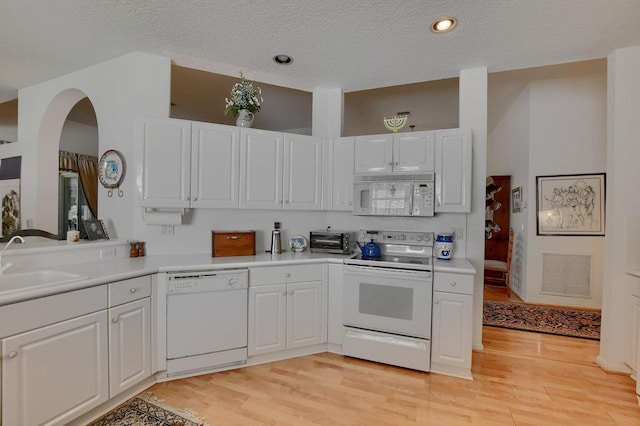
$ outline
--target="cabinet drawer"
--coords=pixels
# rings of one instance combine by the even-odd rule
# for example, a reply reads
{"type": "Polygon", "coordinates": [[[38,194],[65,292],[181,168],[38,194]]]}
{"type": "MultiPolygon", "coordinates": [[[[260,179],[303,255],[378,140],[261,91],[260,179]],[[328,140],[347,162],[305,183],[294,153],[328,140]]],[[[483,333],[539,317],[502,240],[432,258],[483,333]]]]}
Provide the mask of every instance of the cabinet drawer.
{"type": "Polygon", "coordinates": [[[126,280],[114,282],[108,285],[109,293],[109,307],[115,306],[132,301],[151,296],[151,276],[147,275],[126,280]]]}
{"type": "Polygon", "coordinates": [[[250,274],[250,286],[297,282],[314,281],[322,281],[322,265],[318,264],[304,265],[255,268],[249,268],[250,274]]]}
{"type": "Polygon", "coordinates": [[[462,294],[466,294],[473,295],[474,276],[472,275],[445,273],[436,273],[434,275],[434,291],[462,294]]]}

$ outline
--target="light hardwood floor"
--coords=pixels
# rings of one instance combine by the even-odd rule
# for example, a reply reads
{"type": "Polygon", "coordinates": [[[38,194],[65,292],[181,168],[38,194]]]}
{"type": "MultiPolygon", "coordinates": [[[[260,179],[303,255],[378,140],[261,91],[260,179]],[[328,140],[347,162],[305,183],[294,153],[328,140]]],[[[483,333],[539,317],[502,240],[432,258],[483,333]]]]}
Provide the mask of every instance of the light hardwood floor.
{"type": "Polygon", "coordinates": [[[629,376],[606,373],[594,363],[600,345],[597,341],[488,327],[483,328],[484,351],[473,353],[473,381],[414,371],[326,353],[158,384],[149,390],[173,407],[193,409],[206,418],[210,425],[463,425],[640,425],[640,411],[635,394],[635,383],[629,376]]]}

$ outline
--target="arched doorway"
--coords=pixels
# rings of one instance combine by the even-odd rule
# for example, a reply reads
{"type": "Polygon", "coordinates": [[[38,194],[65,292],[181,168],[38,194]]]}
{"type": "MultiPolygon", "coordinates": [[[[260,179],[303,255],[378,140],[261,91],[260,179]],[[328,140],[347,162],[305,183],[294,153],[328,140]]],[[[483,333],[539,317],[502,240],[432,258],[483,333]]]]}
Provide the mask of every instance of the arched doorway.
{"type": "Polygon", "coordinates": [[[83,221],[97,218],[98,212],[97,175],[98,153],[98,136],[97,121],[94,109],[89,99],[85,97],[76,103],[69,113],[63,125],[60,137],[59,159],[58,214],[58,235],[63,239],[68,230],[79,230],[82,239],[86,237],[83,221]]]}

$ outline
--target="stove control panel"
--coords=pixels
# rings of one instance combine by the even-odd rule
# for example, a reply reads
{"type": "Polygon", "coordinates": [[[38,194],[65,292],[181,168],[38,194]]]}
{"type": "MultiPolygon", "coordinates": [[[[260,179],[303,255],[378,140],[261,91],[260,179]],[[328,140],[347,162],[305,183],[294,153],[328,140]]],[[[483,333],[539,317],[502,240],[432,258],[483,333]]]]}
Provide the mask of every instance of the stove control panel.
{"type": "Polygon", "coordinates": [[[434,233],[430,232],[419,232],[397,231],[384,231],[364,230],[360,230],[359,241],[366,243],[372,240],[379,244],[399,244],[408,245],[429,246],[433,246],[434,242],[434,233]]]}

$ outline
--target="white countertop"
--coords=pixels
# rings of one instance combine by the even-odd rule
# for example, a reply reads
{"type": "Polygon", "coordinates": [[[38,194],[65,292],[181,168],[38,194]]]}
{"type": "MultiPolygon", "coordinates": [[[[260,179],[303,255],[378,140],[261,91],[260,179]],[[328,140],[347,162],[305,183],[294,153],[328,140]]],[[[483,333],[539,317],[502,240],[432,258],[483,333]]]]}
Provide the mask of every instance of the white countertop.
{"type": "MultiPolygon", "coordinates": [[[[57,284],[51,284],[0,291],[0,305],[4,305],[51,295],[80,289],[155,273],[188,270],[194,271],[203,270],[268,266],[297,264],[304,263],[331,263],[340,264],[352,255],[335,255],[309,252],[297,253],[288,251],[278,255],[272,255],[268,253],[261,253],[254,256],[213,257],[209,254],[171,255],[158,255],[135,258],[125,258],[105,259],[89,262],[44,268],[42,269],[69,272],[86,277],[85,279],[57,284]]],[[[445,272],[469,274],[475,274],[475,270],[467,259],[452,259],[447,261],[437,260],[434,265],[435,272],[445,272]]],[[[10,277],[11,273],[5,273],[5,277],[10,277]]]]}

